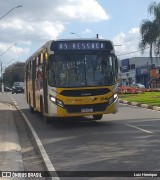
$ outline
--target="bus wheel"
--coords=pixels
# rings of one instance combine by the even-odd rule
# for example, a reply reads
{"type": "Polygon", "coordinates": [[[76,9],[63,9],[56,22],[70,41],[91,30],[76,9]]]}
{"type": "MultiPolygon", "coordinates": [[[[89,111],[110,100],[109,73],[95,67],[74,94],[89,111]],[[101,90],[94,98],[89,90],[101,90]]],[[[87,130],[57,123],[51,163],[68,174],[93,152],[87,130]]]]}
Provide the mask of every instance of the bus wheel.
{"type": "Polygon", "coordinates": [[[51,122],[51,118],[47,117],[49,116],[43,115],[43,120],[44,118],[45,123],[50,124],[51,122]]]}
{"type": "Polygon", "coordinates": [[[93,119],[96,120],[101,120],[103,115],[93,115],[93,119]]]}
{"type": "Polygon", "coordinates": [[[34,113],[34,108],[31,106],[29,107],[30,113],[34,113]]]}
{"type": "Polygon", "coordinates": [[[51,123],[51,119],[45,114],[45,107],[42,100],[42,97],[40,97],[40,111],[42,114],[44,122],[48,124],[51,123]]]}

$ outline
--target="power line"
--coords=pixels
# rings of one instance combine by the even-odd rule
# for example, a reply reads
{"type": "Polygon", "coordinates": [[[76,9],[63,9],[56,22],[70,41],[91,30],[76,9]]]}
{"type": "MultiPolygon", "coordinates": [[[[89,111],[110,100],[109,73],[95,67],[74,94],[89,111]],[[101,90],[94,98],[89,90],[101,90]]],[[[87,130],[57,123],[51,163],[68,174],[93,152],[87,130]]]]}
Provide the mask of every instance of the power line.
{"type": "MultiPolygon", "coordinates": [[[[128,52],[130,53],[125,53],[117,55],[118,56],[126,55],[135,53],[140,51],[142,50],[135,50],[137,51],[128,52]]],[[[144,50],[149,48],[151,47],[147,47],[145,48],[144,49],[144,50]]]]}
{"type": "MultiPolygon", "coordinates": [[[[142,38],[133,38],[135,39],[125,40],[127,41],[117,42],[120,44],[131,42],[134,41],[132,42],[140,40],[141,42],[142,38]]],[[[155,32],[152,33],[155,34],[155,32]]]]}
{"type": "Polygon", "coordinates": [[[10,49],[17,44],[15,43],[12,45],[1,54],[0,55],[1,56],[4,54],[10,49]]]}
{"type": "Polygon", "coordinates": [[[123,42],[120,44],[125,43],[132,42],[140,40],[142,40],[142,38],[134,38],[136,39],[131,39],[123,42]]]}

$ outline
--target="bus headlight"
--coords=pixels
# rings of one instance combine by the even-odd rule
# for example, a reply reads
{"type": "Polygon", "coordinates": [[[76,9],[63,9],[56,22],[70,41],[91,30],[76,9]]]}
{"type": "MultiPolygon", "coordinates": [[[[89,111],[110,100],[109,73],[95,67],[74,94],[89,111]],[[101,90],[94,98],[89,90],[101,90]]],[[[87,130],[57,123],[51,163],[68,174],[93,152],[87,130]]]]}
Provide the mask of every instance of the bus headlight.
{"type": "Polygon", "coordinates": [[[114,94],[114,100],[118,97],[117,94],[114,94]]]}
{"type": "Polygon", "coordinates": [[[58,99],[53,96],[50,95],[50,98],[51,102],[52,102],[57,105],[61,107],[64,107],[64,105],[63,101],[62,101],[58,99]]]}
{"type": "Polygon", "coordinates": [[[56,103],[56,98],[52,96],[50,96],[50,100],[54,103],[56,103]]]}
{"type": "Polygon", "coordinates": [[[114,94],[114,95],[110,97],[108,101],[109,105],[113,103],[117,98],[118,97],[117,94],[114,94]]]}
{"type": "Polygon", "coordinates": [[[61,107],[64,107],[64,105],[62,101],[57,99],[57,105],[61,107]]]}

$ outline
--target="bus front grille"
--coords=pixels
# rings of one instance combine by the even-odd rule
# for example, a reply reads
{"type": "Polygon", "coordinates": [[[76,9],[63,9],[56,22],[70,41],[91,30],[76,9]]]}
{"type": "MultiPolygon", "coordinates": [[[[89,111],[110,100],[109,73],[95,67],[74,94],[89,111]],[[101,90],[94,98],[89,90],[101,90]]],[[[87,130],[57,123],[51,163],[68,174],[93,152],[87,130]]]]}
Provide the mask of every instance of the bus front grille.
{"type": "Polygon", "coordinates": [[[110,89],[106,88],[101,88],[99,89],[87,89],[75,90],[77,89],[71,90],[64,90],[61,92],[60,93],[61,95],[71,97],[79,97],[90,96],[94,96],[108,94],[110,91],[110,89]]]}
{"type": "Polygon", "coordinates": [[[104,103],[95,104],[83,105],[65,105],[65,109],[66,109],[68,113],[87,113],[96,112],[100,112],[105,111],[108,105],[108,101],[106,104],[106,102],[104,103]]]}

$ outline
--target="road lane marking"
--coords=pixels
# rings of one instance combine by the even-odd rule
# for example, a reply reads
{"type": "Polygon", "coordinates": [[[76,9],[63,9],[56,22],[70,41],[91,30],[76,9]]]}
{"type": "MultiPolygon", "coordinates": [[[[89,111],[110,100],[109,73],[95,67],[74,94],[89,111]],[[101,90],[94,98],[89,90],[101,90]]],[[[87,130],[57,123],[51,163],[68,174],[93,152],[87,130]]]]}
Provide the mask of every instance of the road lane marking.
{"type": "Polygon", "coordinates": [[[129,120],[130,123],[145,122],[149,122],[160,121],[160,119],[157,118],[153,119],[155,118],[151,119],[146,119],[148,120],[144,119],[146,120],[141,119],[137,120],[129,120]]]}
{"type": "MultiPolygon", "coordinates": [[[[56,172],[56,171],[48,156],[42,143],[38,136],[33,127],[26,116],[22,111],[21,113],[22,115],[30,129],[34,137],[39,148],[41,154],[46,166],[48,171],[51,172],[56,172]]],[[[52,177],[52,180],[60,180],[60,179],[57,174],[57,177],[52,177]]]]}
{"type": "Polygon", "coordinates": [[[140,128],[126,123],[123,123],[128,126],[139,130],[144,132],[152,134],[153,132],[140,128]]]}
{"type": "Polygon", "coordinates": [[[57,177],[51,177],[52,180],[60,180],[60,178],[59,178],[53,165],[48,156],[42,143],[38,136],[33,127],[29,121],[26,115],[24,114],[19,106],[18,107],[16,102],[12,96],[9,97],[11,97],[13,101],[15,101],[15,105],[16,107],[20,112],[27,124],[30,129],[35,140],[40,152],[44,162],[47,169],[47,171],[52,172],[50,173],[54,172],[54,175],[55,173],[57,177]]]}

